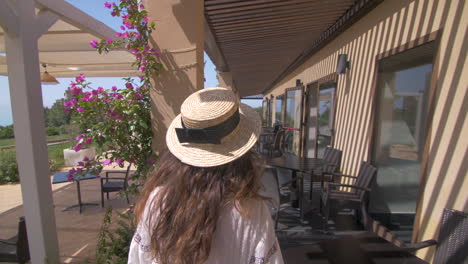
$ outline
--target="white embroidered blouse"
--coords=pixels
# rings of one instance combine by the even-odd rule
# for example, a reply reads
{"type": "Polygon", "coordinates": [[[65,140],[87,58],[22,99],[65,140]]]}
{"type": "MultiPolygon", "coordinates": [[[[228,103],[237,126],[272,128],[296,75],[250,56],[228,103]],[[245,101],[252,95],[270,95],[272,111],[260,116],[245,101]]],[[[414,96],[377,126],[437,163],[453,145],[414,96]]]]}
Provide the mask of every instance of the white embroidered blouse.
{"type": "MultiPolygon", "coordinates": [[[[284,264],[280,249],[274,230],[274,225],[269,210],[264,201],[253,201],[248,205],[249,215],[249,219],[242,217],[236,208],[232,205],[226,206],[222,209],[213,238],[209,257],[205,264],[284,264]]],[[[130,246],[128,264],[140,264],[147,263],[155,264],[159,263],[151,258],[150,241],[151,235],[146,223],[148,207],[148,202],[141,222],[138,226],[130,246]]],[[[155,190],[147,201],[151,201],[156,194],[155,190]]]]}

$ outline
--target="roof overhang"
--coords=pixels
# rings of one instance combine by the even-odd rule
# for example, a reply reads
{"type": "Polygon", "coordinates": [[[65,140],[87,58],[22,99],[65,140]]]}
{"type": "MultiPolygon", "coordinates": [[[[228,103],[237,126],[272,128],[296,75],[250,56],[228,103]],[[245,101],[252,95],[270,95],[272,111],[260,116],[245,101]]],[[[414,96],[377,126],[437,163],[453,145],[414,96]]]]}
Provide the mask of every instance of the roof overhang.
{"type": "Polygon", "coordinates": [[[330,0],[326,1],[318,0],[256,0],[244,1],[222,0],[205,0],[205,15],[209,32],[204,35],[212,35],[205,41],[209,43],[205,48],[216,67],[219,63],[231,72],[237,88],[241,96],[263,93],[301,64],[315,52],[383,0],[330,0]],[[216,48],[221,54],[213,58],[211,55],[216,48]]]}

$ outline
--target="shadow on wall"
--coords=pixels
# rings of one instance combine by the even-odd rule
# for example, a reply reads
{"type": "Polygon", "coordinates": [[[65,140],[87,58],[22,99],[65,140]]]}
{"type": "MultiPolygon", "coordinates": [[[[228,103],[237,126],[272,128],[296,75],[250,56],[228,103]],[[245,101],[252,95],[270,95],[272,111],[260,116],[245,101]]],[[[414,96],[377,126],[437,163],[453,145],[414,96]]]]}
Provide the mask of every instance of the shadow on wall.
{"type": "MultiPolygon", "coordinates": [[[[160,73],[153,76],[153,85],[151,93],[152,101],[152,125],[154,134],[153,141],[153,149],[160,151],[166,147],[165,142],[166,131],[174,117],[180,113],[180,107],[186,97],[200,88],[203,88],[203,77],[200,84],[198,74],[203,74],[203,51],[196,50],[203,44],[203,37],[201,43],[196,43],[199,39],[200,29],[198,29],[196,23],[187,23],[187,14],[187,10],[192,10],[193,2],[186,0],[173,5],[173,13],[177,20],[182,22],[179,25],[184,33],[184,42],[188,42],[186,50],[178,52],[169,52],[163,48],[162,50],[151,35],[150,42],[153,47],[161,51],[160,61],[163,65],[163,69],[160,73]],[[191,47],[197,47],[191,51],[191,47]],[[190,53],[196,53],[192,56],[190,53]]],[[[173,33],[182,35],[180,31],[173,33]]],[[[157,30],[152,34],[158,34],[157,30]]]]}
{"type": "MultiPolygon", "coordinates": [[[[432,124],[438,129],[432,132],[434,143],[430,148],[426,172],[427,175],[435,175],[437,178],[434,184],[425,188],[432,187],[430,195],[421,195],[424,204],[427,209],[421,213],[419,230],[421,232],[416,239],[418,240],[424,236],[424,231],[428,231],[429,224],[440,220],[442,213],[442,208],[454,208],[457,200],[464,194],[465,198],[464,208],[456,208],[460,210],[468,211],[468,202],[466,199],[466,192],[462,195],[462,187],[468,172],[468,151],[465,147],[464,153],[456,154],[457,146],[463,146],[464,137],[462,133],[468,111],[468,103],[463,103],[459,113],[451,111],[456,94],[458,89],[463,89],[463,82],[462,78],[464,66],[466,62],[466,52],[468,49],[468,42],[464,41],[459,54],[454,54],[454,45],[464,8],[466,1],[459,1],[456,10],[455,18],[452,29],[449,34],[445,51],[446,55],[442,58],[439,57],[437,62],[439,74],[437,81],[437,93],[434,105],[442,107],[442,115],[438,124],[432,124]],[[463,155],[462,163],[456,174],[451,176],[447,174],[454,158],[458,158],[461,155],[463,155]],[[447,87],[449,91],[444,91],[447,95],[445,102],[440,102],[441,87],[447,87]],[[449,193],[448,197],[445,201],[443,206],[435,205],[440,203],[441,194],[449,193]],[[450,142],[443,142],[441,139],[443,135],[451,132],[450,142]],[[450,177],[451,189],[442,188],[448,176],[450,177]],[[451,72],[442,70],[448,68],[448,64],[455,65],[455,71],[451,72]],[[455,124],[453,131],[446,131],[449,122],[455,124]],[[442,164],[439,170],[435,172],[434,164],[442,164]],[[441,162],[435,162],[442,158],[441,154],[444,150],[448,146],[441,162]],[[452,58],[457,58],[457,61],[449,60],[452,58]],[[456,116],[456,118],[449,118],[449,116],[456,116]],[[437,210],[432,210],[432,208],[437,208],[437,210]]],[[[425,259],[432,259],[436,249],[430,248],[425,259]]],[[[465,92],[463,102],[468,102],[468,94],[465,87],[465,92]]],[[[465,34],[462,39],[468,38],[468,33],[465,29],[465,34]]]]}

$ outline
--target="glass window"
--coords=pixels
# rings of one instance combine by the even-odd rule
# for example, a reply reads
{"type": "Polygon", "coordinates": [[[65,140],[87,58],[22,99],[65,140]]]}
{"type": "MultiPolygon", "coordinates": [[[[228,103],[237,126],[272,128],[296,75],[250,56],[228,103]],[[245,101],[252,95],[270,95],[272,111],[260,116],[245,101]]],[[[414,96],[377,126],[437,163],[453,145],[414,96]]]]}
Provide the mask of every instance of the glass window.
{"type": "Polygon", "coordinates": [[[375,213],[414,214],[416,209],[421,169],[421,163],[426,136],[427,104],[432,68],[432,62],[434,49],[433,44],[428,44],[387,58],[382,60],[379,66],[379,73],[377,90],[378,96],[377,106],[376,125],[374,133],[374,143],[373,160],[378,169],[376,184],[372,191],[370,212],[375,213]]]}
{"type": "Polygon", "coordinates": [[[318,131],[318,157],[323,157],[323,153],[326,147],[331,145],[332,138],[333,118],[333,113],[334,109],[333,108],[335,88],[331,87],[333,88],[321,89],[319,94],[318,117],[318,124],[319,122],[318,131]]]}
{"type": "Polygon", "coordinates": [[[282,124],[283,122],[282,118],[283,106],[284,96],[279,96],[277,97],[276,98],[275,116],[275,123],[282,124]]]}
{"type": "Polygon", "coordinates": [[[287,128],[287,132],[285,135],[285,141],[288,151],[299,156],[301,139],[300,138],[301,134],[300,132],[301,126],[301,108],[302,96],[303,92],[302,89],[296,89],[287,91],[286,96],[285,126],[287,128]]]}

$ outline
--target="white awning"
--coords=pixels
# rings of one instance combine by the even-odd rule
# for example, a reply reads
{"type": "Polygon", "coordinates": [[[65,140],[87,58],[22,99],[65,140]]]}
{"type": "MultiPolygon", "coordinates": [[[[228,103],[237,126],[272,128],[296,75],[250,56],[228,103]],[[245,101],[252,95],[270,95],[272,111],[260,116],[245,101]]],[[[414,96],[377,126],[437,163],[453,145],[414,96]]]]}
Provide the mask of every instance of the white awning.
{"type": "MultiPolygon", "coordinates": [[[[134,60],[134,56],[126,50],[114,50],[106,54],[100,54],[93,48],[89,44],[91,40],[96,39],[105,38],[98,32],[88,32],[66,22],[59,16],[58,20],[39,39],[39,59],[41,64],[46,64],[48,72],[55,77],[74,77],[83,72],[87,77],[114,77],[135,76],[139,73],[131,65],[134,60]]],[[[7,75],[7,65],[5,51],[4,30],[0,28],[0,54],[0,71],[0,75],[7,75]]],[[[115,38],[115,32],[103,24],[99,22],[102,25],[97,25],[96,30],[101,26],[108,38],[115,38]]],[[[41,67],[41,73],[45,69],[41,67]]],[[[98,21],[92,19],[93,23],[98,21]]]]}

